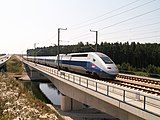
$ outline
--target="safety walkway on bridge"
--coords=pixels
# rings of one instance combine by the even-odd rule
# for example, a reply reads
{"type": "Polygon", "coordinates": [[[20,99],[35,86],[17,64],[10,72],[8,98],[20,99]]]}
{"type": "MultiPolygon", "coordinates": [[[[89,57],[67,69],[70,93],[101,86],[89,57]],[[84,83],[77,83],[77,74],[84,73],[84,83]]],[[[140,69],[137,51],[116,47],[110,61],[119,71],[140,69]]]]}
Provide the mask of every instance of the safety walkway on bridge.
{"type": "MultiPolygon", "coordinates": [[[[118,108],[128,112],[137,116],[142,119],[155,120],[159,120],[160,118],[160,97],[158,96],[154,96],[143,94],[142,93],[138,91],[130,90],[129,88],[125,88],[107,83],[107,82],[95,80],[90,78],[71,73],[63,71],[62,70],[58,71],[57,69],[38,64],[37,64],[30,62],[24,60],[23,62],[38,71],[45,74],[46,76],[46,74],[51,77],[56,78],[71,85],[80,90],[88,93],[95,97],[102,99],[105,102],[117,107],[118,108]]],[[[104,107],[103,109],[98,109],[104,112],[105,112],[104,107]]],[[[92,102],[94,101],[89,100],[92,102]]],[[[102,107],[104,106],[102,105],[101,105],[102,107]]],[[[99,105],[101,104],[100,102],[99,105]]],[[[98,106],[97,109],[99,108],[98,106]]]]}

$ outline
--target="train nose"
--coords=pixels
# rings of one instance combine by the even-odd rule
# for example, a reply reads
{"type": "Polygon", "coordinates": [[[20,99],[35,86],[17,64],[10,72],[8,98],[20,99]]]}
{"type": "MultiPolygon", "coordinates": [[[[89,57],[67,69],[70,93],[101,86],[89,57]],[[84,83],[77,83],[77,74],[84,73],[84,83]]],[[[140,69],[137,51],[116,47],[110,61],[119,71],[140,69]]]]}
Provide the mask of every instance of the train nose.
{"type": "Polygon", "coordinates": [[[114,65],[110,66],[108,66],[106,67],[108,72],[111,74],[118,74],[119,72],[118,68],[114,65]]]}

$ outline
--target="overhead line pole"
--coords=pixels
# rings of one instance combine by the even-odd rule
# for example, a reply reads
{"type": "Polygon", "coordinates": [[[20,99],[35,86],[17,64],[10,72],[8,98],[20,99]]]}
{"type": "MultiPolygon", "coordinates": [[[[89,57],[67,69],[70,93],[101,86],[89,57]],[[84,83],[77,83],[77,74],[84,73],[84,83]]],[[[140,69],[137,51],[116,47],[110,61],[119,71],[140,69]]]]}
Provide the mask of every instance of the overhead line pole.
{"type": "Polygon", "coordinates": [[[58,28],[58,47],[57,52],[58,56],[57,61],[58,59],[58,72],[60,69],[59,62],[60,58],[59,53],[60,55],[60,30],[67,30],[67,28],[63,29],[64,28],[58,28]]]}
{"type": "Polygon", "coordinates": [[[95,50],[97,53],[98,49],[98,31],[89,30],[92,32],[96,32],[96,45],[95,50]]]}
{"type": "Polygon", "coordinates": [[[34,43],[34,62],[37,62],[35,61],[36,53],[36,44],[37,44],[39,43],[34,43]]]}

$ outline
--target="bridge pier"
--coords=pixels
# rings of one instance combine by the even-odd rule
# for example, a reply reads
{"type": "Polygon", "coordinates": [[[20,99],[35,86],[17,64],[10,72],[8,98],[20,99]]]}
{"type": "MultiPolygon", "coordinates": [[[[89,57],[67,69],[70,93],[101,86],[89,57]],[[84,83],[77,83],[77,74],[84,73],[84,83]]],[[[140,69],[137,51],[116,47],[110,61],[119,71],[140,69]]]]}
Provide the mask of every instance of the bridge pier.
{"type": "Polygon", "coordinates": [[[40,73],[35,70],[30,70],[30,75],[28,76],[32,79],[30,80],[38,80],[47,79],[45,78],[44,77],[44,76],[40,74],[40,73]]]}
{"type": "Polygon", "coordinates": [[[82,109],[83,108],[83,104],[69,97],[62,94],[61,95],[61,110],[64,111],[78,110],[82,109]]]}

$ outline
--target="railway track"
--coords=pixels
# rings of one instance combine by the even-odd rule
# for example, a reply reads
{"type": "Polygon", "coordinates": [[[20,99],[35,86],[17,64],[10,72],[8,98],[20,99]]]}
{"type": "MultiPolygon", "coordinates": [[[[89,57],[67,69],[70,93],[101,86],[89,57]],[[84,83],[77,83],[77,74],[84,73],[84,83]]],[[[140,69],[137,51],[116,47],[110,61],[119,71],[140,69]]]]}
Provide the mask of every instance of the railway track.
{"type": "Polygon", "coordinates": [[[109,81],[110,83],[122,86],[129,88],[138,90],[149,93],[153,94],[160,95],[160,81],[146,78],[135,76],[137,77],[133,76],[129,75],[130,76],[124,75],[119,75],[117,76],[115,81],[109,81]]]}
{"type": "Polygon", "coordinates": [[[159,85],[160,87],[160,79],[156,79],[152,78],[154,79],[150,78],[137,76],[128,75],[122,74],[120,74],[116,76],[119,78],[126,79],[127,79],[135,81],[137,81],[141,82],[155,85],[159,85]]]}

